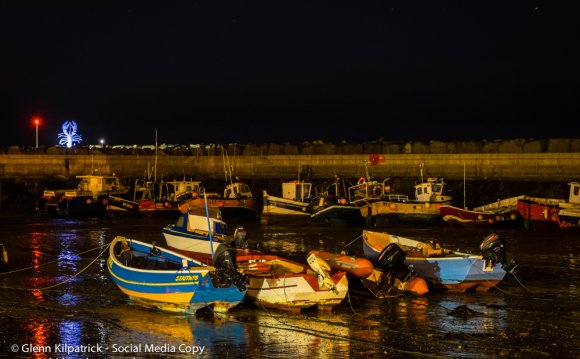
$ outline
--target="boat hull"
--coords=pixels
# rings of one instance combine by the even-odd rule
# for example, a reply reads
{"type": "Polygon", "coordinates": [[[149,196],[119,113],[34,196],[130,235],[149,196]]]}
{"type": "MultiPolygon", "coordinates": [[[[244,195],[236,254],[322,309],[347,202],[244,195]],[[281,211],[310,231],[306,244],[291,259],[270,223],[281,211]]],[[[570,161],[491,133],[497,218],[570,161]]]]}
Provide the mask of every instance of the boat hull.
{"type": "Polygon", "coordinates": [[[370,227],[375,227],[395,223],[412,223],[435,224],[443,223],[439,209],[442,205],[450,202],[424,202],[416,201],[402,202],[386,201],[382,200],[370,203],[369,206],[361,207],[361,213],[365,220],[366,225],[370,227]]]}
{"type": "Polygon", "coordinates": [[[222,242],[219,236],[212,236],[211,245],[209,236],[187,231],[177,227],[171,226],[166,226],[162,229],[162,233],[168,246],[181,252],[185,252],[187,255],[204,263],[211,263],[213,254],[217,251],[217,249],[222,242]]]}
{"type": "Polygon", "coordinates": [[[520,199],[516,204],[516,210],[518,214],[523,220],[525,227],[529,229],[534,225],[553,227],[558,225],[558,217],[559,207],[554,202],[554,204],[547,202],[530,199],[520,199]]]}
{"type": "Polygon", "coordinates": [[[203,307],[212,307],[216,310],[226,311],[240,303],[243,299],[246,292],[233,285],[225,287],[215,287],[213,282],[211,269],[192,259],[169,250],[158,248],[143,242],[116,237],[111,244],[107,266],[112,279],[123,293],[131,299],[146,305],[155,307],[162,310],[178,312],[193,313],[203,307]],[[131,246],[129,251],[123,245],[123,240],[131,246]]]}
{"type": "Polygon", "coordinates": [[[481,256],[457,252],[447,254],[441,249],[431,249],[429,244],[398,236],[380,232],[363,231],[363,249],[366,258],[375,264],[380,253],[389,243],[396,243],[408,253],[404,263],[413,266],[418,276],[426,280],[431,290],[437,290],[462,292],[473,289],[481,285],[484,291],[496,285],[505,277],[506,271],[499,265],[490,266],[481,256]],[[428,254],[430,250],[433,254],[428,254]]]}
{"type": "Polygon", "coordinates": [[[440,214],[443,220],[447,223],[455,225],[469,225],[486,226],[509,225],[516,225],[518,217],[515,208],[507,209],[496,212],[489,212],[469,210],[464,209],[448,205],[442,205],[440,208],[440,214]]]}
{"type": "Polygon", "coordinates": [[[561,227],[572,227],[576,226],[576,227],[580,226],[580,206],[576,207],[570,208],[562,208],[559,210],[558,217],[561,227]]]}
{"type": "Polygon", "coordinates": [[[310,216],[308,209],[309,203],[305,202],[297,201],[269,195],[264,193],[263,198],[262,221],[268,224],[304,224],[309,220],[310,216]]]}
{"type": "Polygon", "coordinates": [[[225,221],[257,221],[259,212],[258,211],[258,204],[255,198],[228,199],[218,198],[207,198],[207,202],[203,197],[197,197],[189,200],[192,206],[203,208],[207,205],[210,208],[217,208],[221,211],[222,217],[225,221]]]}
{"type": "Polygon", "coordinates": [[[332,205],[327,207],[318,209],[316,212],[311,214],[310,218],[310,222],[314,224],[323,224],[341,226],[355,226],[364,225],[364,219],[362,216],[359,208],[355,206],[345,205],[332,205]]]}
{"type": "Polygon", "coordinates": [[[295,311],[316,306],[319,309],[328,310],[342,302],[348,291],[348,280],[345,272],[335,272],[326,278],[332,283],[332,288],[322,284],[317,274],[306,265],[281,257],[248,250],[238,250],[236,259],[239,270],[249,277],[249,282],[247,296],[248,300],[261,307],[271,308],[295,311]]]}

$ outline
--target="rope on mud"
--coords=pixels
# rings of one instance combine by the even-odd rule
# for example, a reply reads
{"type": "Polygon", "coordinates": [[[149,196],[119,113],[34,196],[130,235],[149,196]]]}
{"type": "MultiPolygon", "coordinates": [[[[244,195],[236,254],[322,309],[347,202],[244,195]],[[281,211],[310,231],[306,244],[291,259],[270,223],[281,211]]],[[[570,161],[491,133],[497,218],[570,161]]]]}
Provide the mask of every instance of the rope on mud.
{"type": "Polygon", "coordinates": [[[348,248],[351,245],[359,239],[363,238],[362,237],[362,234],[358,236],[353,240],[347,244],[342,248],[343,250],[348,248]]]}
{"type": "Polygon", "coordinates": [[[350,308],[353,313],[358,315],[359,313],[355,311],[351,301],[350,295],[350,291],[347,292],[347,297],[350,308]]]}
{"type": "Polygon", "coordinates": [[[104,246],[106,247],[100,252],[98,256],[93,259],[89,264],[73,275],[65,280],[61,282],[46,287],[38,288],[30,288],[14,287],[4,286],[0,287],[0,288],[16,290],[38,291],[42,291],[54,288],[70,281],[85,271],[91,266],[106,252],[110,245],[110,243],[104,246]]]}
{"type": "Polygon", "coordinates": [[[528,293],[529,291],[529,290],[518,278],[515,274],[516,273],[510,273],[522,288],[524,288],[528,293]]]}
{"type": "MultiPolygon", "coordinates": [[[[39,268],[44,266],[58,262],[60,261],[58,260],[54,260],[39,265],[22,268],[10,271],[0,273],[0,276],[5,275],[11,274],[23,271],[28,270],[39,268]]],[[[81,252],[77,253],[80,255],[91,252],[96,250],[100,250],[103,246],[107,247],[111,244],[108,244],[97,247],[81,252]]]]}

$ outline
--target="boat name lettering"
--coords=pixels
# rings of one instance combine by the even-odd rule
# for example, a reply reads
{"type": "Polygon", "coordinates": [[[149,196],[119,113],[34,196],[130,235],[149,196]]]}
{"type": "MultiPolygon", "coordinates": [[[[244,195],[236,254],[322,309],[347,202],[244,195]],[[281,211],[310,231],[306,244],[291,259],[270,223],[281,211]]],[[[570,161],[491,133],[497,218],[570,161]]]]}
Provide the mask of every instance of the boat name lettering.
{"type": "Polygon", "coordinates": [[[199,275],[179,275],[174,279],[177,281],[193,281],[197,282],[199,279],[199,275]]]}

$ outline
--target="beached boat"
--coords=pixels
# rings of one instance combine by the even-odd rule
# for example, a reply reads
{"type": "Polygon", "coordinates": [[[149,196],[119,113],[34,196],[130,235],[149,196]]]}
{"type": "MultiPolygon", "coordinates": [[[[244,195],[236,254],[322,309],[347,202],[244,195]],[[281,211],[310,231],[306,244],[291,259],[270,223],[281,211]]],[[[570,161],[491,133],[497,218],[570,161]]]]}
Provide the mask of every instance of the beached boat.
{"type": "Polygon", "coordinates": [[[524,195],[499,200],[482,206],[476,207],[470,210],[457,207],[450,205],[440,205],[440,214],[443,220],[447,223],[455,225],[479,225],[483,226],[512,225],[519,223],[516,208],[518,200],[526,197],[524,195]]]}
{"type": "MultiPolygon", "coordinates": [[[[259,216],[258,201],[253,195],[251,189],[246,183],[238,182],[233,182],[226,185],[224,190],[223,195],[213,192],[207,192],[205,196],[192,197],[186,201],[191,201],[192,205],[203,208],[206,205],[211,208],[219,208],[225,221],[231,221],[240,222],[247,221],[254,222],[258,220],[259,216]]],[[[200,192],[205,192],[205,188],[200,188],[200,192]]]]}
{"type": "Polygon", "coordinates": [[[137,203],[139,212],[143,213],[152,214],[165,213],[174,214],[178,214],[178,207],[181,202],[189,198],[197,197],[201,185],[201,181],[191,180],[176,180],[170,181],[166,181],[162,180],[157,182],[146,180],[136,180],[134,188],[134,192],[133,201],[137,203]]]}
{"type": "Polygon", "coordinates": [[[199,309],[208,306],[217,312],[227,311],[242,302],[246,293],[246,278],[238,272],[235,266],[235,251],[222,251],[215,261],[213,267],[207,266],[193,259],[173,251],[162,248],[155,245],[119,236],[111,242],[107,264],[110,275],[121,291],[127,295],[132,300],[143,305],[167,311],[194,313],[199,309]]]}
{"type": "Polygon", "coordinates": [[[63,216],[85,216],[106,215],[108,203],[110,196],[122,196],[129,192],[130,187],[122,185],[119,178],[115,174],[105,175],[96,170],[91,174],[75,176],[80,180],[76,189],[53,190],[45,189],[42,196],[37,205],[37,212],[45,214],[63,216]]]}
{"type": "Polygon", "coordinates": [[[513,273],[516,267],[515,261],[508,259],[505,250],[505,245],[497,234],[491,234],[480,245],[481,254],[472,254],[443,248],[436,242],[429,243],[383,232],[363,230],[363,250],[366,257],[376,264],[382,251],[386,249],[390,244],[395,243],[406,252],[405,263],[412,265],[418,276],[426,280],[431,289],[463,292],[469,290],[486,291],[495,286],[504,279],[506,273],[513,273]]]}
{"type": "Polygon", "coordinates": [[[415,183],[414,188],[415,192],[414,199],[411,199],[406,195],[392,193],[386,194],[380,199],[372,202],[367,205],[360,206],[360,211],[367,227],[377,227],[385,224],[405,222],[433,224],[441,223],[440,207],[451,203],[453,197],[442,194],[444,189],[445,184],[442,178],[430,178],[424,179],[422,174],[421,179],[415,183]]]}
{"type": "Polygon", "coordinates": [[[265,189],[263,192],[263,204],[261,220],[263,224],[305,224],[311,216],[307,208],[312,200],[312,183],[297,180],[282,183],[282,197],[270,195],[265,189]]]}
{"type": "Polygon", "coordinates": [[[385,251],[377,261],[377,266],[373,265],[369,259],[352,256],[344,253],[334,253],[323,251],[313,250],[309,252],[314,254],[325,260],[333,270],[346,272],[349,276],[360,281],[370,292],[378,298],[383,298],[397,296],[407,292],[411,292],[421,296],[429,291],[425,280],[417,276],[412,266],[404,263],[406,253],[395,244],[385,251]]]}
{"type": "Polygon", "coordinates": [[[580,182],[572,182],[568,184],[570,185],[569,194],[569,198],[567,202],[562,202],[558,203],[559,209],[557,215],[560,227],[564,228],[571,227],[580,227],[580,182]]]}
{"type": "Polygon", "coordinates": [[[248,277],[249,283],[247,295],[249,299],[260,306],[298,311],[303,308],[317,306],[322,309],[328,309],[341,302],[348,290],[348,282],[344,272],[330,273],[322,258],[308,258],[314,261],[306,265],[282,257],[248,249],[245,243],[246,231],[242,226],[237,226],[232,236],[227,235],[227,225],[219,216],[219,212],[213,212],[208,207],[209,217],[199,208],[184,203],[181,207],[183,211],[175,225],[163,227],[163,234],[169,247],[185,255],[211,265],[217,253],[229,248],[237,248],[236,261],[238,270],[248,277]],[[212,232],[207,232],[208,222],[212,232]]]}
{"type": "Polygon", "coordinates": [[[236,257],[238,269],[249,278],[247,298],[259,307],[272,308],[295,311],[316,306],[320,310],[328,310],[342,302],[348,292],[348,280],[345,271],[332,271],[329,265],[322,258],[310,252],[307,257],[307,264],[300,263],[283,257],[246,249],[238,249],[236,257]]]}
{"type": "Polygon", "coordinates": [[[359,207],[353,204],[348,201],[348,190],[344,179],[335,176],[334,181],[320,192],[321,194],[317,200],[312,201],[309,207],[310,217],[310,223],[319,224],[344,226],[357,226],[364,225],[364,220],[362,216],[359,207]]]}
{"type": "Polygon", "coordinates": [[[226,222],[222,220],[221,211],[217,208],[201,208],[193,205],[192,202],[186,201],[179,206],[180,212],[175,223],[163,227],[162,233],[169,247],[182,251],[188,252],[193,258],[207,264],[211,264],[214,254],[217,250],[220,244],[228,242],[228,227],[226,222]]]}
{"type": "Polygon", "coordinates": [[[518,200],[515,207],[517,213],[522,219],[525,228],[530,229],[535,226],[546,227],[557,227],[559,224],[558,212],[560,211],[560,204],[566,201],[563,199],[536,197],[525,196],[525,197],[518,200]]]}

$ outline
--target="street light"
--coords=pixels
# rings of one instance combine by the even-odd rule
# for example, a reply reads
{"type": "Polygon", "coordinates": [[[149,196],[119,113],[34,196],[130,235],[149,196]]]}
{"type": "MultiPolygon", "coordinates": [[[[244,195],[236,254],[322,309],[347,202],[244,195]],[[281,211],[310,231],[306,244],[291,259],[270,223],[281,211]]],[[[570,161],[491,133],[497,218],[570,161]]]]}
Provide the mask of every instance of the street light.
{"type": "Polygon", "coordinates": [[[37,117],[36,117],[32,120],[34,120],[36,131],[36,147],[38,150],[38,129],[40,121],[41,120],[37,117]]]}

